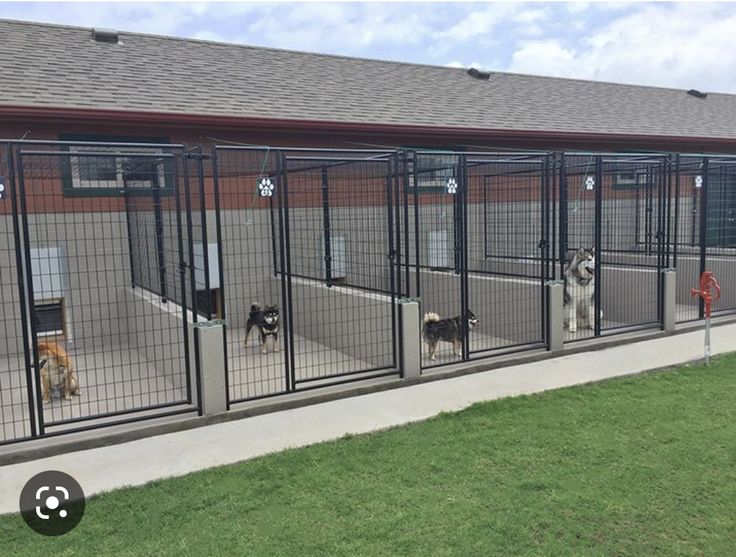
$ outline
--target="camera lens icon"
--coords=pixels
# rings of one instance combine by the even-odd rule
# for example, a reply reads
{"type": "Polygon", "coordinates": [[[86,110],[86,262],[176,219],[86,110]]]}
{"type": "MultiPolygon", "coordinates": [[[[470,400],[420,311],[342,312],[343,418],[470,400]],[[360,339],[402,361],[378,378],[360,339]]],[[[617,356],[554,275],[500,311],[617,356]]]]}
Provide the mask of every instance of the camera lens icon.
{"type": "Polygon", "coordinates": [[[30,528],[40,534],[50,536],[56,536],[64,534],[72,530],[82,519],[85,507],[85,496],[78,482],[69,475],[59,471],[47,471],[37,474],[28,481],[21,492],[20,503],[21,515],[30,528]]]}

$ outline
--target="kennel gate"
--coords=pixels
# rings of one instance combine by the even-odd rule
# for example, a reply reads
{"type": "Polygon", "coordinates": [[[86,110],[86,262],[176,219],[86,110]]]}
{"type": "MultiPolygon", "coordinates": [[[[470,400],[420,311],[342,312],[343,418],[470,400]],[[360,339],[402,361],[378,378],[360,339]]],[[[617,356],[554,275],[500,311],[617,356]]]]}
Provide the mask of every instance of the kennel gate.
{"type": "Polygon", "coordinates": [[[479,320],[479,325],[471,331],[463,330],[461,355],[454,355],[448,344],[440,345],[437,360],[431,361],[423,344],[422,367],[428,368],[489,355],[545,347],[547,310],[545,281],[551,270],[551,154],[535,154],[416,151],[410,155],[407,185],[408,223],[404,227],[414,250],[406,250],[405,263],[411,267],[410,294],[419,298],[422,314],[435,313],[444,318],[467,315],[470,310],[479,320]]]}
{"type": "Polygon", "coordinates": [[[674,211],[672,230],[672,261],[678,276],[676,321],[685,322],[704,318],[703,300],[689,296],[689,288],[696,287],[703,272],[707,270],[713,271],[723,286],[723,295],[713,306],[714,314],[736,310],[736,298],[733,294],[736,288],[736,224],[736,157],[728,156],[676,155],[673,195],[674,211]]]}
{"type": "Polygon", "coordinates": [[[590,330],[580,329],[575,333],[566,332],[565,340],[570,341],[644,328],[654,328],[662,326],[663,288],[663,272],[670,264],[669,242],[671,210],[670,197],[672,166],[667,155],[612,154],[561,154],[559,168],[559,277],[579,248],[593,249],[596,253],[594,304],[595,321],[590,330]]]}
{"type": "Polygon", "coordinates": [[[4,234],[3,268],[15,270],[13,284],[2,294],[7,342],[0,357],[1,403],[5,427],[0,443],[196,411],[199,407],[198,370],[190,355],[190,319],[186,319],[190,286],[194,292],[194,278],[186,278],[186,270],[194,268],[192,253],[184,249],[184,239],[192,235],[184,224],[182,164],[186,156],[181,146],[128,143],[97,143],[78,141],[27,141],[6,144],[1,154],[4,178],[3,206],[4,234]],[[62,347],[71,357],[82,395],[64,401],[63,392],[52,394],[51,403],[43,403],[42,377],[47,360],[38,350],[43,344],[62,347]],[[22,423],[24,427],[9,432],[7,425],[22,423]]]}
{"type": "Polygon", "coordinates": [[[280,150],[217,145],[213,152],[214,179],[222,277],[229,404],[237,402],[397,374],[396,269],[394,245],[396,188],[399,180],[397,153],[388,151],[297,149],[280,150]],[[247,316],[253,303],[277,306],[281,318],[280,352],[275,352],[270,343],[262,355],[255,329],[245,344],[247,316]]]}

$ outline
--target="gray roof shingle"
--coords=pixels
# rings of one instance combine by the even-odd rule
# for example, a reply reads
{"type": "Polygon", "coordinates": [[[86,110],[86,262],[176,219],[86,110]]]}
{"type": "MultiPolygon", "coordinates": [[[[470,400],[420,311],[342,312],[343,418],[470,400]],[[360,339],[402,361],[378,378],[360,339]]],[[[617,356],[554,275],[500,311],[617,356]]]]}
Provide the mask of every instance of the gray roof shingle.
{"type": "Polygon", "coordinates": [[[61,107],[321,121],[504,130],[518,130],[736,139],[736,95],[710,93],[706,99],[696,99],[682,90],[492,72],[489,81],[473,79],[462,69],[353,58],[121,32],[119,45],[93,42],[90,29],[34,23],[0,20],[0,105],[61,107]]]}

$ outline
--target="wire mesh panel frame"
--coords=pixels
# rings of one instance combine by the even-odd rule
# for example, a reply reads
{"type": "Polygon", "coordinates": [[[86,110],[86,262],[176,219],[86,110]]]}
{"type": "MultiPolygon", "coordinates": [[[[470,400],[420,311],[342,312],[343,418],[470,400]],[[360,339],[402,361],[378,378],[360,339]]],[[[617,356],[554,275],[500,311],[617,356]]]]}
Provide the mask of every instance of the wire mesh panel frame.
{"type": "Polygon", "coordinates": [[[3,287],[0,296],[3,317],[2,324],[2,343],[0,347],[0,445],[28,439],[38,435],[38,416],[36,411],[33,372],[28,321],[28,304],[25,279],[19,199],[16,183],[16,168],[15,151],[12,144],[1,144],[0,150],[0,220],[0,278],[3,287]]]}
{"type": "Polygon", "coordinates": [[[666,155],[580,153],[563,155],[560,170],[560,202],[559,271],[562,276],[578,250],[591,249],[595,256],[593,305],[594,323],[584,322],[588,328],[566,333],[566,342],[641,328],[661,327],[663,301],[662,272],[669,264],[668,237],[671,208],[669,204],[670,162],[666,155]]]}
{"type": "Polygon", "coordinates": [[[714,303],[713,310],[715,315],[733,312],[736,308],[736,301],[734,297],[736,266],[736,206],[736,156],[676,155],[673,181],[675,185],[671,202],[674,206],[671,236],[672,261],[678,276],[676,321],[679,323],[702,319],[704,315],[704,308],[702,299],[689,296],[690,288],[698,287],[699,279],[704,271],[712,271],[722,283],[722,297],[714,303]]]}
{"type": "MultiPolygon", "coordinates": [[[[128,216],[128,191],[123,164],[139,162],[134,187],[150,191],[135,191],[138,198],[149,195],[156,179],[146,172],[160,173],[153,161],[177,161],[176,146],[127,145],[62,142],[27,142],[13,146],[17,168],[18,199],[17,216],[22,238],[19,257],[23,271],[22,282],[26,290],[28,312],[27,325],[31,377],[36,435],[51,435],[195,411],[198,407],[192,404],[192,373],[196,375],[189,354],[189,336],[183,280],[178,286],[180,302],[168,304],[159,293],[135,287],[128,216]],[[74,386],[67,389],[65,381],[53,376],[72,377],[74,386]],[[64,374],[71,367],[72,375],[64,374]]],[[[177,283],[183,263],[180,217],[176,164],[167,168],[166,181],[171,193],[168,240],[174,261],[171,283],[177,283]]],[[[157,218],[155,238],[160,241],[160,222],[157,218]]],[[[160,270],[160,260],[157,256],[154,268],[160,270]]]]}
{"type": "Polygon", "coordinates": [[[488,355],[494,352],[506,353],[546,346],[547,316],[546,282],[551,276],[553,196],[552,185],[554,158],[551,154],[500,153],[496,154],[470,154],[465,157],[466,206],[470,212],[482,199],[482,212],[468,218],[467,235],[467,298],[470,310],[480,304],[486,307],[486,319],[476,315],[480,321],[476,334],[469,335],[470,355],[488,355]],[[481,235],[482,221],[482,249],[477,237],[481,235]]]}
{"type": "Polygon", "coordinates": [[[546,317],[547,311],[545,281],[550,273],[551,232],[553,193],[550,189],[552,160],[550,154],[485,153],[443,151],[416,151],[412,155],[410,188],[415,194],[406,201],[413,204],[415,255],[409,254],[416,277],[411,291],[418,294],[422,306],[423,370],[489,355],[544,347],[546,342],[546,317]],[[435,343],[439,328],[457,328],[457,345],[445,339],[435,343]],[[519,191],[510,193],[504,188],[490,190],[493,180],[503,180],[505,186],[517,184],[519,191]],[[501,254],[489,254],[490,245],[506,250],[501,254]],[[445,249],[437,248],[438,238],[444,241],[445,249]],[[502,198],[516,193],[519,199],[502,198]],[[429,322],[440,319],[439,326],[429,322]]]}
{"type": "Polygon", "coordinates": [[[233,403],[397,373],[395,282],[392,199],[398,179],[396,153],[383,151],[281,150],[217,145],[213,150],[218,240],[224,262],[221,266],[227,329],[228,401],[233,403]],[[267,305],[277,310],[279,322],[278,340],[259,350],[232,338],[244,336],[248,319],[252,322],[256,337],[260,333],[256,322],[267,305]]]}
{"type": "Polygon", "coordinates": [[[290,324],[288,332],[291,345],[289,366],[293,390],[316,388],[354,380],[369,379],[398,373],[398,354],[396,295],[395,189],[398,184],[396,152],[364,151],[316,151],[283,152],[284,188],[284,241],[290,324]],[[324,280],[313,280],[305,270],[312,265],[312,275],[323,276],[324,280]]]}

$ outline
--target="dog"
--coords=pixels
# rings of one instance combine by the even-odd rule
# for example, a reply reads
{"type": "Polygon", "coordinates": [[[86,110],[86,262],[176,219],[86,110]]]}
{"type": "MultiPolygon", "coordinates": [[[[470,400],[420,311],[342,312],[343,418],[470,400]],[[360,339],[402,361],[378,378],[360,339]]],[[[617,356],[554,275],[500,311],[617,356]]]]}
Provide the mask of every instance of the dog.
{"type": "MultiPolygon", "coordinates": [[[[586,249],[581,247],[577,251],[563,272],[564,288],[564,325],[572,334],[578,330],[578,319],[582,320],[582,325],[590,329],[594,329],[595,319],[595,278],[596,256],[594,248],[586,249]]],[[[602,310],[600,314],[602,320],[602,310]]]]}
{"type": "MultiPolygon", "coordinates": [[[[436,352],[438,344],[442,341],[447,342],[452,344],[454,353],[458,356],[462,356],[461,352],[463,335],[462,317],[458,316],[451,318],[441,319],[439,315],[430,311],[423,317],[422,335],[428,346],[429,354],[431,360],[436,360],[436,352]]],[[[467,327],[468,331],[478,325],[479,321],[471,311],[467,311],[467,327]]]]}
{"type": "Polygon", "coordinates": [[[257,303],[253,303],[248,317],[244,342],[244,346],[246,346],[251,330],[255,327],[259,329],[260,335],[261,354],[267,354],[267,340],[269,336],[273,338],[274,351],[279,352],[278,341],[278,337],[280,326],[280,317],[278,308],[274,305],[263,308],[257,303]]]}
{"type": "Polygon", "coordinates": [[[40,342],[37,347],[39,361],[43,403],[51,403],[51,391],[61,389],[65,400],[71,400],[73,395],[79,396],[79,382],[74,370],[73,362],[66,352],[57,342],[40,342]]]}

